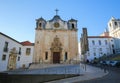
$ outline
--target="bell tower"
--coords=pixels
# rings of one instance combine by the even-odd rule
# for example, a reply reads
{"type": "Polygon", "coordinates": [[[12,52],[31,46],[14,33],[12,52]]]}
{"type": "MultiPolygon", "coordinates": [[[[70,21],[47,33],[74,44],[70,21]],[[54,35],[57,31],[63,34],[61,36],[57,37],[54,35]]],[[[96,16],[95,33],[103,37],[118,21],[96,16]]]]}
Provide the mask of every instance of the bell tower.
{"type": "Polygon", "coordinates": [[[46,23],[46,22],[42,17],[36,20],[36,30],[40,30],[45,29],[46,23]]]}
{"type": "Polygon", "coordinates": [[[69,29],[73,30],[77,30],[77,20],[73,19],[69,19],[71,20],[68,20],[69,29]]]}

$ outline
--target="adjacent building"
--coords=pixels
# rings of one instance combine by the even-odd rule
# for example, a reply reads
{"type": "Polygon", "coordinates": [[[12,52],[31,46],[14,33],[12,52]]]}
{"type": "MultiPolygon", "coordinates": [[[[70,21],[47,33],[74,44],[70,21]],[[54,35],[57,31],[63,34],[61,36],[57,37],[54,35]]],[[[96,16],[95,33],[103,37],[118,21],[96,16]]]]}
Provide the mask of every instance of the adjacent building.
{"type": "Polygon", "coordinates": [[[28,41],[21,42],[22,46],[23,44],[22,51],[22,56],[20,61],[22,62],[20,62],[22,67],[24,68],[29,67],[32,62],[33,62],[34,50],[34,43],[32,43],[28,41]]]}
{"type": "Polygon", "coordinates": [[[88,43],[89,50],[87,56],[87,60],[89,60],[90,61],[98,58],[105,55],[107,56],[113,54],[115,54],[114,43],[114,39],[112,37],[108,36],[88,36],[88,40],[89,44],[88,43]]]}
{"type": "MultiPolygon", "coordinates": [[[[99,36],[88,36],[86,40],[88,41],[88,47],[89,51],[88,51],[84,54],[82,54],[82,50],[84,50],[85,46],[84,47],[84,42],[82,42],[83,40],[80,41],[81,45],[81,57],[80,55],[81,60],[84,60],[85,59],[90,61],[96,59],[94,58],[98,58],[104,55],[110,56],[108,55],[114,54],[120,52],[120,19],[116,19],[113,17],[109,20],[108,25],[108,29],[104,30],[106,31],[104,32],[99,36]]],[[[81,39],[84,39],[84,37],[82,34],[81,39]]]]}
{"type": "Polygon", "coordinates": [[[33,44],[29,42],[29,45],[24,43],[24,42],[21,43],[10,37],[0,32],[0,71],[2,71],[16,69],[24,67],[28,67],[29,65],[32,61],[31,58],[32,60],[33,54],[33,49],[34,45],[33,44]],[[27,51],[28,53],[28,54],[26,53],[27,51]],[[29,52],[28,50],[29,48],[29,52]]]}
{"type": "Polygon", "coordinates": [[[115,43],[115,50],[116,52],[120,52],[120,19],[117,19],[113,17],[109,20],[108,25],[109,31],[109,35],[112,37],[114,37],[115,43]]]}

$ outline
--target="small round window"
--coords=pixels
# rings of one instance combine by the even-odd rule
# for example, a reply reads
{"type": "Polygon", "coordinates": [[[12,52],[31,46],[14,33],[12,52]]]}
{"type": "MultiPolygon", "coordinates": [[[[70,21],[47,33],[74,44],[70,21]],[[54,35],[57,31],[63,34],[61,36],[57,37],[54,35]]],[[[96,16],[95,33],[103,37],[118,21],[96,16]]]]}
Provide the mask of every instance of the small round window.
{"type": "Polygon", "coordinates": [[[55,24],[54,22],[54,27],[57,28],[60,26],[58,22],[56,22],[55,24]]]}

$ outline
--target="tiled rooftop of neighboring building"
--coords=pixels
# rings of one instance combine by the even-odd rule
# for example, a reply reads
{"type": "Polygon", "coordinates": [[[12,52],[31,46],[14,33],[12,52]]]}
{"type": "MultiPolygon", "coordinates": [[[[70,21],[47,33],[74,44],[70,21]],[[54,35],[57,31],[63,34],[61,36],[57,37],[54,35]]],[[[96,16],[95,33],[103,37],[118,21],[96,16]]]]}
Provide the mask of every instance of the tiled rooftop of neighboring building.
{"type": "Polygon", "coordinates": [[[110,36],[88,36],[88,38],[113,38],[110,36]]]}
{"type": "Polygon", "coordinates": [[[25,41],[20,43],[24,46],[34,46],[34,43],[32,43],[29,41],[25,41]]]}

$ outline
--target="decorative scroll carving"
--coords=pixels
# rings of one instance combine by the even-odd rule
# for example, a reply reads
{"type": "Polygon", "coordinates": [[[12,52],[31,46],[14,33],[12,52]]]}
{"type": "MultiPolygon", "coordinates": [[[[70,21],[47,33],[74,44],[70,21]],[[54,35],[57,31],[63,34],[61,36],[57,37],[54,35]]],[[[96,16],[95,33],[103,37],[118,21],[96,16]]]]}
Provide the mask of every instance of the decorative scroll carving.
{"type": "Polygon", "coordinates": [[[17,51],[15,47],[12,49],[11,49],[9,57],[8,66],[8,70],[16,69],[16,63],[17,51]]]}
{"type": "Polygon", "coordinates": [[[11,49],[10,54],[12,55],[16,55],[17,53],[17,51],[15,47],[11,49]]]}
{"type": "Polygon", "coordinates": [[[54,39],[54,40],[51,45],[51,51],[58,52],[59,50],[59,53],[62,49],[62,45],[59,38],[56,36],[54,39]]]}

